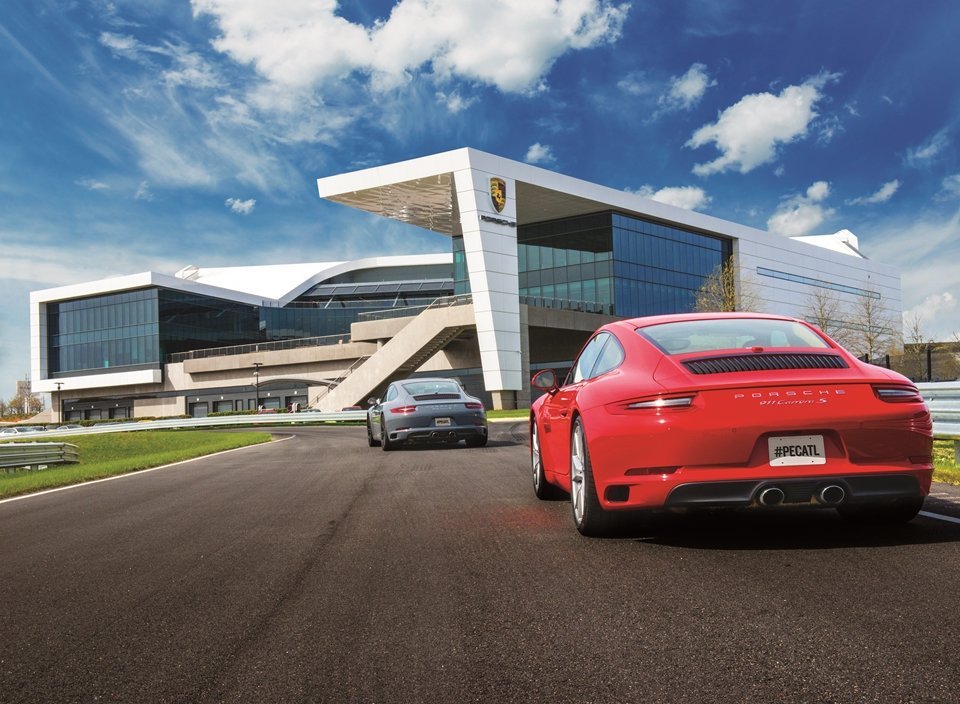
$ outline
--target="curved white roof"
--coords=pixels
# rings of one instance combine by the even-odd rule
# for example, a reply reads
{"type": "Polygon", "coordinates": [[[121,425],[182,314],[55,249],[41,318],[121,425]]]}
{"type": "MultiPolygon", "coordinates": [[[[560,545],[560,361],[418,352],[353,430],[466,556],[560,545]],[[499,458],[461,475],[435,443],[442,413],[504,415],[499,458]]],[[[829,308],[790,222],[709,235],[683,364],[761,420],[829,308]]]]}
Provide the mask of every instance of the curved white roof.
{"type": "Polygon", "coordinates": [[[359,270],[405,266],[452,265],[452,253],[373,257],[350,261],[230,267],[203,267],[195,265],[186,266],[172,276],[151,272],[38,291],[31,294],[31,301],[42,302],[101,294],[155,285],[258,305],[272,305],[284,306],[312,287],[335,276],[359,270]]]}

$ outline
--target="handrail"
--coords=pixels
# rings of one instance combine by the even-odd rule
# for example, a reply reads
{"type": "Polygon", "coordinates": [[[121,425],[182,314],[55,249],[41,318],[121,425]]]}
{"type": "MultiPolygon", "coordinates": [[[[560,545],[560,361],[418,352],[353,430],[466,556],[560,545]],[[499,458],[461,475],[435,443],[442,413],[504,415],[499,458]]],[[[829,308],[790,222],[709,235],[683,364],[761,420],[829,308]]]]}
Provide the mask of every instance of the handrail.
{"type": "Polygon", "coordinates": [[[452,296],[440,297],[426,305],[385,309],[360,313],[357,317],[357,322],[362,322],[402,317],[413,317],[428,310],[456,305],[462,305],[472,303],[472,294],[461,294],[452,296]]]}
{"type": "Polygon", "coordinates": [[[370,355],[362,355],[355,360],[350,366],[331,382],[323,388],[309,405],[310,407],[314,406],[333,389],[340,385],[353,371],[370,357],[370,355]]]}
{"type": "Polygon", "coordinates": [[[332,335],[254,343],[242,345],[200,349],[188,352],[173,353],[165,356],[165,363],[176,363],[196,359],[224,356],[232,356],[241,354],[303,348],[307,347],[336,345],[349,339],[349,334],[343,333],[332,335]]]}

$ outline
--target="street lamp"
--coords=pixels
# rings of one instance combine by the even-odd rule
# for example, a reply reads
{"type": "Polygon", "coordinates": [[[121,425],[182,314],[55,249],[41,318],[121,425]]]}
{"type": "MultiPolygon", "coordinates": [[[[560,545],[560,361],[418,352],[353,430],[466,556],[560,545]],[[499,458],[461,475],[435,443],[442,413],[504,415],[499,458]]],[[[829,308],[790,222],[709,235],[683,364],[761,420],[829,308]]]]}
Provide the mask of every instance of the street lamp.
{"type": "Polygon", "coordinates": [[[62,425],[62,407],[60,397],[60,390],[64,383],[65,382],[55,382],[56,390],[57,422],[62,425]]]}
{"type": "Polygon", "coordinates": [[[255,383],[255,410],[259,411],[260,406],[259,399],[260,401],[259,392],[259,368],[264,364],[259,362],[254,362],[253,365],[254,369],[255,383]]]}

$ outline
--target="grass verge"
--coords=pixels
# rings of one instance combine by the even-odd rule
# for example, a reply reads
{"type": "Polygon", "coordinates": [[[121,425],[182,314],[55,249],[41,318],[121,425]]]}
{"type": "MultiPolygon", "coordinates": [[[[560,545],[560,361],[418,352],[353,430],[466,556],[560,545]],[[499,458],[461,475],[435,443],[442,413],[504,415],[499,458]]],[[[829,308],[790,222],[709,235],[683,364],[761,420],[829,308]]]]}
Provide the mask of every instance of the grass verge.
{"type": "Polygon", "coordinates": [[[518,409],[516,410],[487,410],[486,414],[488,419],[512,419],[523,420],[528,418],[530,414],[530,409],[518,409]]]}
{"type": "Polygon", "coordinates": [[[0,499],[22,494],[74,484],[121,474],[269,441],[271,434],[261,432],[221,433],[198,431],[137,431],[130,432],[64,437],[55,439],[78,446],[80,462],[76,464],[53,466],[47,469],[34,471],[20,470],[13,473],[0,473],[0,499]]]}
{"type": "Polygon", "coordinates": [[[934,481],[942,482],[960,486],[960,467],[957,463],[954,454],[954,440],[934,440],[934,463],[935,469],[933,477],[934,481]]]}

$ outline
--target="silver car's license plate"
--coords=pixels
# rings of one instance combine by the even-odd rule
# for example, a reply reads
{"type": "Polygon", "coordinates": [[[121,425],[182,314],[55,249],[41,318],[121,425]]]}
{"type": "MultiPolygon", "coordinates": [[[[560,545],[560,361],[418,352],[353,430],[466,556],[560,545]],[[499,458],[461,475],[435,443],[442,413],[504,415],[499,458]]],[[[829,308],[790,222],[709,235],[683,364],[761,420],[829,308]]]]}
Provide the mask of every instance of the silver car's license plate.
{"type": "Polygon", "coordinates": [[[811,436],[781,436],[768,438],[769,458],[771,466],[790,466],[826,464],[826,459],[823,435],[813,435],[811,436]]]}
{"type": "Polygon", "coordinates": [[[436,426],[451,426],[451,418],[447,417],[441,417],[439,418],[435,418],[434,422],[436,426]]]}

